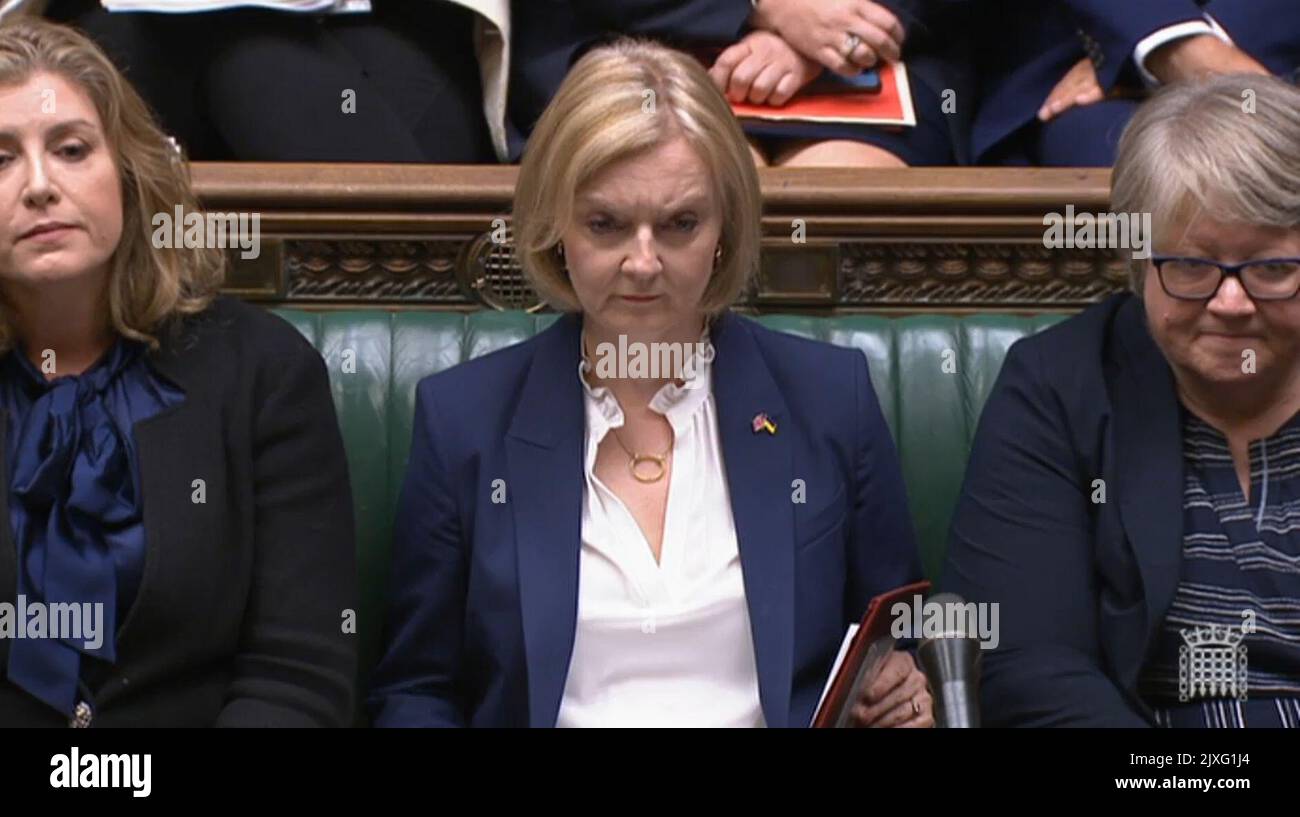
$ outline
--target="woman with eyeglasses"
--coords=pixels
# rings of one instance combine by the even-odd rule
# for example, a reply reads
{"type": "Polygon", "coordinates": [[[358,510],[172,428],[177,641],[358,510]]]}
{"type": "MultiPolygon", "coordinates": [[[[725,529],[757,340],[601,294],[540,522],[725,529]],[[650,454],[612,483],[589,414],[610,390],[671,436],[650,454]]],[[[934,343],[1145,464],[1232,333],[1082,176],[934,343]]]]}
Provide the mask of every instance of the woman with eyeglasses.
{"type": "Polygon", "coordinates": [[[1123,134],[1111,184],[1114,211],[1153,215],[1153,257],[1134,261],[1131,293],[1118,295],[1012,348],[983,412],[951,534],[945,586],[972,601],[1001,603],[1000,645],[982,661],[982,708],[987,724],[1035,726],[1300,726],[1300,298],[1300,89],[1275,78],[1240,75],[1166,89],[1141,108],[1123,134]]]}

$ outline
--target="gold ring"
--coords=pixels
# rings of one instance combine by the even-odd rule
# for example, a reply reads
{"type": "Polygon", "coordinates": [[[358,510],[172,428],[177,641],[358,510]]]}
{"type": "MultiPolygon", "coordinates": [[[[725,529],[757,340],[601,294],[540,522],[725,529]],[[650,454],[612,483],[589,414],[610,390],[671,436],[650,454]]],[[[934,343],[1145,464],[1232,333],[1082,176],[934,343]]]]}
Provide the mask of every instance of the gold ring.
{"type": "Polygon", "coordinates": [[[860,37],[852,32],[848,32],[845,39],[843,53],[846,60],[851,59],[853,53],[861,43],[860,37]]]}
{"type": "Polygon", "coordinates": [[[921,710],[915,698],[911,700],[912,711],[914,716],[920,716],[921,710]]]}

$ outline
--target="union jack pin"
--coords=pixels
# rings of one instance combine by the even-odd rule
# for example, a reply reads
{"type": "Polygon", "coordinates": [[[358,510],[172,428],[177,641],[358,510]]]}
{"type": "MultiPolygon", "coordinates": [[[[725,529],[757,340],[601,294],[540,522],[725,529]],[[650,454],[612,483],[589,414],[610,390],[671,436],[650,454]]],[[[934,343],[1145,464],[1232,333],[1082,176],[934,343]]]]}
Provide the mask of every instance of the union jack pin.
{"type": "Polygon", "coordinates": [[[777,432],[777,427],[765,413],[759,413],[753,418],[752,425],[752,430],[755,434],[764,430],[773,435],[777,432]]]}

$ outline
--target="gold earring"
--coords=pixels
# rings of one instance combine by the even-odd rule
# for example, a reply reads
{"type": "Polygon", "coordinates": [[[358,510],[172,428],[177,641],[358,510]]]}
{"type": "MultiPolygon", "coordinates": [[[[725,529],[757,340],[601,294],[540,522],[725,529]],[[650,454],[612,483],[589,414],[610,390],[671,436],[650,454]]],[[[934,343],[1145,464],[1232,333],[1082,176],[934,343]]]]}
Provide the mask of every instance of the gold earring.
{"type": "Polygon", "coordinates": [[[558,242],[556,245],[555,250],[557,254],[560,258],[565,258],[565,253],[564,246],[562,242],[558,242]]]}
{"type": "Polygon", "coordinates": [[[720,264],[722,257],[723,253],[723,249],[720,243],[715,249],[714,260],[714,268],[716,269],[720,264]]]}

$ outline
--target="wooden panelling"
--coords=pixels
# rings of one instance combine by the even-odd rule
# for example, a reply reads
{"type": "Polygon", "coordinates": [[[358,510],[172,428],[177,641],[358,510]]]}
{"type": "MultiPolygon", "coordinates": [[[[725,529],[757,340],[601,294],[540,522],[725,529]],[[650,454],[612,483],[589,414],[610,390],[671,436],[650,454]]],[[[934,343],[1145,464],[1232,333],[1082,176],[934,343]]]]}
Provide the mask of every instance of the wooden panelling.
{"type": "MultiPolygon", "coordinates": [[[[757,311],[850,312],[965,311],[982,308],[1018,311],[1074,310],[1127,286],[1126,264],[1105,250],[1048,250],[1044,245],[1044,216],[1072,205],[1079,212],[1103,212],[1108,206],[1109,171],[1087,169],[919,168],[899,170],[811,169],[761,171],[764,206],[763,265],[741,307],[757,311]]],[[[233,253],[229,291],[255,300],[330,308],[374,305],[448,309],[529,308],[537,303],[514,258],[508,231],[510,203],[516,169],[503,166],[195,163],[192,168],[195,187],[209,210],[259,213],[262,248],[259,258],[246,260],[233,253]]]]}

